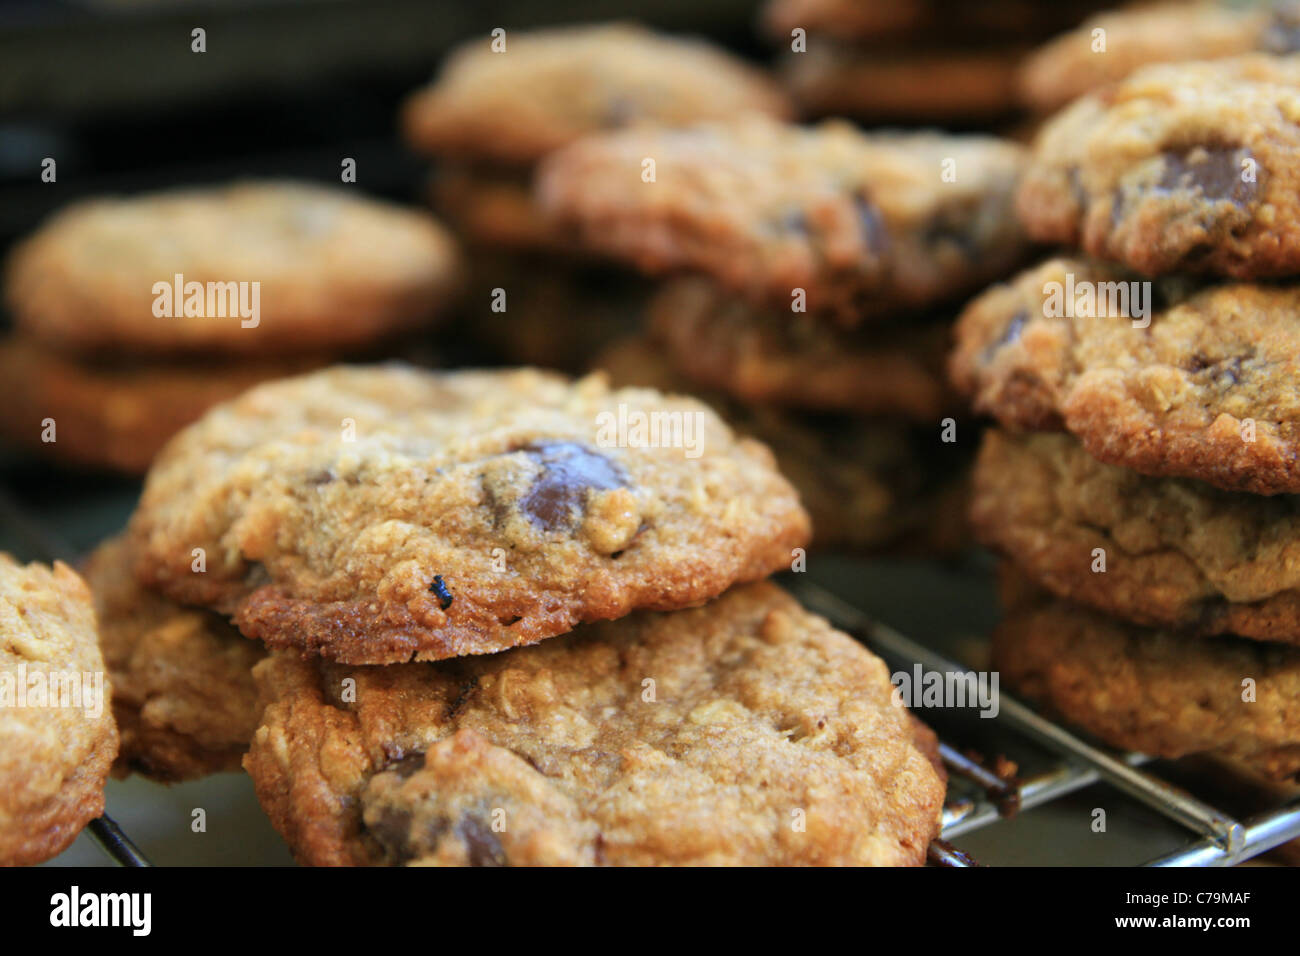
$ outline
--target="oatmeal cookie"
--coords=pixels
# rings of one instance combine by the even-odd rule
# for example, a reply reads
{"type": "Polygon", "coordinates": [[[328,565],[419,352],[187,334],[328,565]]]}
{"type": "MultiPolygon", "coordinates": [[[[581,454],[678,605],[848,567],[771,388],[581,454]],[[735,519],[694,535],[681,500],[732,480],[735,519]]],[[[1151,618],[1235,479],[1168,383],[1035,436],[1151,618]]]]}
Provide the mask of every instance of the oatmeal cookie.
{"type": "Polygon", "coordinates": [[[1246,279],[1300,274],[1300,168],[1295,161],[1300,142],[1300,58],[1253,55],[1228,59],[1152,66],[1074,103],[1042,128],[1015,203],[1024,226],[1036,240],[1080,246],[1088,254],[1127,265],[1147,275],[1196,272],[1246,279]]]}
{"type": "Polygon", "coordinates": [[[227,186],[184,189],[124,198],[102,198],[76,203],[58,212],[13,252],[7,268],[6,300],[18,328],[51,347],[97,354],[107,350],[132,354],[219,353],[250,355],[314,352],[363,344],[424,324],[447,302],[453,290],[457,259],[451,236],[428,215],[348,193],[345,188],[282,182],[246,182],[227,186]],[[197,290],[184,290],[191,283],[203,284],[201,316],[197,290]],[[183,277],[180,302],[174,294],[177,275],[183,277]]]}
{"type": "Polygon", "coordinates": [[[203,605],[231,615],[248,637],[349,663],[387,663],[493,652],[567,632],[580,622],[618,617],[638,608],[669,610],[702,602],[737,582],[756,579],[790,565],[791,549],[807,543],[808,519],[765,446],[737,436],[701,402],[637,389],[610,390],[600,375],[574,382],[533,370],[434,374],[396,365],[337,368],[261,386],[215,409],[174,438],[155,462],[131,525],[137,577],[181,603],[203,605]]]}
{"type": "Polygon", "coordinates": [[[808,129],[753,118],[730,124],[705,124],[679,129],[642,129],[591,137],[547,158],[538,176],[538,198],[556,221],[595,251],[630,262],[650,273],[686,269],[708,273],[729,289],[754,301],[789,311],[799,288],[806,292],[808,312],[830,311],[845,325],[854,325],[866,314],[927,305],[955,296],[1005,272],[1021,259],[1026,248],[1010,207],[1022,160],[1021,148],[993,138],[893,133],[865,134],[836,121],[808,129]],[[654,160],[654,181],[644,181],[646,159],[654,160]]]}
{"type": "Polygon", "coordinates": [[[644,122],[674,125],[698,120],[730,118],[752,112],[784,118],[791,113],[785,96],[760,70],[699,39],[661,35],[634,24],[578,25],[530,32],[506,31],[504,52],[494,52],[489,35],[473,40],[452,53],[434,83],[412,95],[404,106],[402,123],[406,139],[416,148],[433,155],[525,165],[585,135],[644,122]]]}
{"type": "Polygon", "coordinates": [[[89,590],[83,580],[63,563],[22,565],[0,553],[0,865],[33,864],[57,855],[73,841],[84,825],[104,812],[104,785],[118,748],[118,737],[110,705],[110,693],[97,641],[95,614],[89,590]]]}
{"type": "Polygon", "coordinates": [[[1013,561],[1022,573],[1053,593],[1145,625],[1300,644],[1300,496],[1286,495],[1268,497],[1223,491],[1194,480],[1145,477],[1132,470],[1097,462],[1071,437],[1057,434],[1015,435],[993,430],[986,432],[974,474],[971,516],[978,537],[1013,561]],[[1094,570],[1098,548],[1105,557],[1104,573],[1094,570]]]}
{"type": "Polygon", "coordinates": [[[934,737],[916,732],[906,709],[894,706],[887,666],[858,643],[806,611],[775,585],[764,582],[736,588],[704,607],[665,614],[638,613],[614,622],[585,625],[563,640],[483,657],[375,668],[350,668],[274,654],[254,671],[267,707],[246,761],[261,803],[300,861],[312,864],[538,865],[789,864],[920,865],[938,828],[945,786],[928,759],[934,737]]]}
{"type": "Polygon", "coordinates": [[[990,290],[970,304],[958,320],[949,372],[958,390],[971,398],[975,408],[1013,429],[1064,429],[1074,434],[1095,458],[1151,475],[1196,478],[1225,489],[1263,494],[1300,493],[1300,327],[1294,319],[1300,308],[1300,287],[1235,283],[1199,288],[1180,279],[1142,285],[1131,275],[1083,260],[1055,259],[990,290]],[[1073,302],[1075,316],[1065,314],[1073,302]]]}
{"type": "Polygon", "coordinates": [[[112,704],[122,743],[114,770],[120,776],[134,771],[163,782],[191,779],[218,772],[237,770],[256,728],[259,714],[251,669],[266,653],[258,643],[245,639],[227,620],[206,610],[180,607],[138,585],[131,574],[132,559],[124,538],[106,540],[89,558],[84,572],[92,590],[100,625],[100,644],[113,689],[112,704]]]}
{"type": "Polygon", "coordinates": [[[1237,760],[1272,779],[1296,779],[1300,770],[1300,648],[1224,637],[1198,638],[1131,625],[1064,602],[1049,600],[1017,609],[996,629],[992,660],[1008,684],[1111,745],[1172,759],[1192,754],[1211,753],[1237,760]],[[1243,701],[1243,680],[1255,681],[1255,700],[1243,701]]]}

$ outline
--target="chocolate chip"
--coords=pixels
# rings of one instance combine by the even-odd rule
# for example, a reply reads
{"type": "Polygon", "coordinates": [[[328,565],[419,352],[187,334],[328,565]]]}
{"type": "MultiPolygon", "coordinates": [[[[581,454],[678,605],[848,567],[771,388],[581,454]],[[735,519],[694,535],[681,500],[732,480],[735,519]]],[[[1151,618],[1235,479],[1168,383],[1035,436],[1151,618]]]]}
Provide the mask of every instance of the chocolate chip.
{"type": "Polygon", "coordinates": [[[785,211],[777,221],[777,228],[779,232],[788,233],[797,233],[803,235],[809,235],[808,221],[805,209],[794,207],[785,211]]]}
{"type": "Polygon", "coordinates": [[[411,848],[410,835],[412,816],[409,810],[386,807],[379,813],[377,818],[365,824],[365,828],[384,850],[389,860],[398,865],[411,861],[415,855],[411,848]]]}
{"type": "Polygon", "coordinates": [[[466,845],[470,866],[509,866],[505,852],[496,833],[476,814],[467,813],[461,816],[455,825],[455,833],[466,845]]]}
{"type": "Polygon", "coordinates": [[[439,599],[441,609],[445,610],[449,608],[453,602],[454,598],[444,582],[441,575],[435,575],[429,587],[429,591],[437,596],[439,599]]]}
{"type": "Polygon", "coordinates": [[[423,768],[425,764],[424,751],[415,751],[394,759],[384,766],[382,772],[389,772],[394,773],[403,779],[407,779],[423,768]]]}
{"type": "Polygon", "coordinates": [[[621,469],[610,459],[579,444],[571,442],[548,442],[525,446],[521,450],[541,467],[541,472],[519,503],[519,510],[545,531],[570,530],[578,524],[589,490],[609,490],[626,486],[627,480],[621,469]]]}
{"type": "Polygon", "coordinates": [[[1167,190],[1198,190],[1205,199],[1213,201],[1227,201],[1242,207],[1253,200],[1258,184],[1243,179],[1243,160],[1252,157],[1248,149],[1217,147],[1197,147],[1182,153],[1167,151],[1162,153],[1164,168],[1158,187],[1167,190]]]}
{"type": "Polygon", "coordinates": [[[1260,49],[1266,52],[1279,55],[1300,52],[1300,9],[1290,7],[1274,11],[1272,19],[1260,36],[1260,49]]]}
{"type": "Polygon", "coordinates": [[[864,243],[869,251],[877,254],[882,252],[888,247],[888,235],[878,208],[865,196],[861,193],[853,195],[853,200],[864,243]]]}
{"type": "Polygon", "coordinates": [[[991,358],[998,350],[1019,340],[1023,330],[1029,319],[1028,309],[1022,309],[1011,317],[998,339],[989,345],[984,354],[986,359],[991,358]]]}

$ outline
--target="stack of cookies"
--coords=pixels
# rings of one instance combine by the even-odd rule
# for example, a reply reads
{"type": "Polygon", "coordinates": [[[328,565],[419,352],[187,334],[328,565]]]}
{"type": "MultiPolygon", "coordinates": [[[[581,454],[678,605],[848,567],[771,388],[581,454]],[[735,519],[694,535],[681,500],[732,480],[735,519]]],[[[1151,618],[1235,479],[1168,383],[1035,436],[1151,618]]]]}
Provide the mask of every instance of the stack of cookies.
{"type": "Polygon", "coordinates": [[[783,49],[783,75],[802,112],[812,116],[844,115],[872,122],[973,126],[1011,117],[1018,108],[1017,75],[1027,49],[1058,32],[1075,25],[1092,10],[1109,4],[1077,0],[1044,3],[1039,0],[987,0],[978,4],[964,0],[769,0],[762,13],[762,31],[783,49]]]}
{"type": "Polygon", "coordinates": [[[532,196],[533,169],[548,154],[588,134],[648,123],[676,124],[757,114],[785,118],[793,112],[786,98],[764,73],[699,39],[661,35],[628,23],[556,28],[532,32],[494,31],[453,51],[432,84],[408,97],[401,120],[405,137],[413,148],[437,160],[430,192],[434,207],[453,224],[473,252],[471,285],[463,331],[497,361],[580,371],[600,348],[633,324],[643,304],[643,287],[625,272],[589,261],[542,216],[532,196]]]}
{"type": "Polygon", "coordinates": [[[1004,583],[1009,614],[995,641],[995,658],[1009,681],[1110,744],[1170,758],[1205,752],[1236,762],[1265,777],[1285,781],[1300,776],[1300,330],[1300,229],[1295,228],[1300,144],[1300,58],[1248,57],[1150,67],[1069,107],[1042,130],[1017,204],[1027,230],[1040,239],[1079,246],[1088,257],[1056,258],[981,296],[960,317],[951,369],[955,385],[1004,429],[988,432],[977,464],[972,515],[977,534],[1010,562],[1004,583]]]}
{"type": "Polygon", "coordinates": [[[287,182],[247,182],[219,188],[197,188],[75,203],[59,212],[14,251],[6,269],[5,298],[16,332],[0,343],[0,373],[11,387],[0,417],[0,434],[15,443],[68,462],[141,474],[168,437],[214,403],[234,396],[258,382],[320,366],[339,354],[370,354],[387,340],[428,324],[446,305],[455,284],[456,252],[450,236],[428,216],[335,189],[287,182]]]}
{"type": "Polygon", "coordinates": [[[106,543],[90,563],[123,742],[122,766],[175,780],[234,765],[241,750],[263,806],[300,861],[313,864],[920,864],[938,827],[945,786],[934,736],[895,702],[886,665],[762,578],[789,566],[809,537],[809,519],[764,445],[738,436],[702,403],[645,389],[611,390],[600,375],[575,382],[537,370],[435,373],[393,364],[333,368],[260,386],[213,409],[174,438],[154,463],[125,537],[106,543]]]}
{"type": "Polygon", "coordinates": [[[538,177],[539,200],[553,223],[570,241],[668,279],[648,307],[649,340],[604,357],[601,362],[624,380],[711,392],[730,421],[772,443],[813,513],[818,544],[870,549],[905,536],[930,537],[942,546],[954,542],[962,465],[951,414],[956,406],[943,374],[951,314],[943,306],[1020,264],[1028,246],[1011,207],[1024,156],[1019,147],[993,138],[925,133],[864,133],[837,121],[808,128],[751,118],[681,127],[647,127],[589,137],[547,158],[538,177]]]}

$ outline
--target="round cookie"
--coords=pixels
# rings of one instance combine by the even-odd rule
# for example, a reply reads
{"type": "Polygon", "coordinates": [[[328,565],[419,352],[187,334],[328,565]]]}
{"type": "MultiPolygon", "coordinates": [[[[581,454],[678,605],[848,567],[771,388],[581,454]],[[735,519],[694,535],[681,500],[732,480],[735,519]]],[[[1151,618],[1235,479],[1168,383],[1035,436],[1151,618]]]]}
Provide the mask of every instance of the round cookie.
{"type": "Polygon", "coordinates": [[[757,579],[784,567],[809,535],[808,518],[762,444],[736,437],[704,404],[647,390],[610,390],[599,375],[574,382],[536,371],[428,373],[395,364],[375,367],[340,367],[259,387],[215,409],[173,439],[153,465],[131,527],[138,579],[183,604],[206,605],[233,616],[242,632],[270,644],[352,663],[385,663],[494,652],[567,632],[580,622],[618,617],[638,608],[667,610],[702,602],[740,581],[757,579]]]}
{"type": "Polygon", "coordinates": [[[251,668],[266,654],[262,646],[243,637],[228,621],[211,612],[178,606],[138,585],[131,574],[132,558],[124,538],[118,537],[101,544],[87,561],[84,574],[93,591],[100,628],[100,644],[113,690],[113,711],[122,741],[114,771],[121,776],[133,771],[163,782],[192,779],[218,772],[238,770],[260,716],[251,668]]]}
{"type": "Polygon", "coordinates": [[[1172,759],[1192,754],[1211,753],[1238,760],[1271,779],[1293,779],[1300,775],[1300,648],[1229,638],[1196,638],[1138,627],[1057,600],[1017,608],[994,632],[993,660],[1007,684],[1034,701],[1039,701],[1112,746],[1172,759]],[[1256,700],[1243,701],[1243,682],[1247,677],[1255,681],[1256,700]]]}
{"type": "Polygon", "coordinates": [[[1018,81],[1024,104],[1040,112],[1052,112],[1082,95],[1110,83],[1119,82],[1137,70],[1152,64],[1224,58],[1257,51],[1280,54],[1296,51],[1300,9],[1294,2],[1264,3],[1248,6],[1212,0],[1198,3],[1179,2],[1154,4],[1100,13],[1034,52],[1024,64],[1018,81]],[[1104,49],[1097,48],[1104,37],[1104,49]]]}
{"type": "Polygon", "coordinates": [[[934,736],[915,729],[907,710],[895,706],[885,663],[767,582],[736,588],[704,607],[583,626],[564,640],[483,657],[375,668],[346,668],[274,653],[254,671],[267,707],[246,761],[261,803],[300,861],[317,865],[772,865],[789,864],[920,865],[938,828],[945,786],[928,759],[934,736]]]}
{"type": "Polygon", "coordinates": [[[970,519],[980,539],[1012,560],[1023,574],[1055,594],[1145,625],[1300,644],[1300,498],[1290,495],[1268,497],[1221,491],[1198,481],[1145,477],[1131,470],[1097,462],[1071,437],[1057,434],[1015,435],[993,430],[986,432],[974,473],[970,519]],[[1099,550],[1105,559],[1104,573],[1095,569],[1099,550]]]}
{"type": "Polygon", "coordinates": [[[1130,275],[1082,260],[1054,259],[990,290],[969,305],[958,320],[949,369],[954,384],[976,407],[1012,429],[1064,429],[1074,434],[1095,458],[1151,475],[1196,478],[1228,490],[1267,494],[1300,492],[1300,328],[1294,320],[1300,305],[1300,288],[1236,283],[1198,289],[1178,279],[1143,286],[1130,275]]]}
{"type": "Polygon", "coordinates": [[[101,362],[74,359],[20,334],[0,342],[0,378],[10,385],[7,401],[0,408],[0,436],[31,450],[67,463],[142,475],[160,448],[175,433],[213,405],[233,397],[260,382],[302,372],[328,361],[309,357],[252,359],[241,362],[101,362]],[[44,441],[52,419],[54,441],[44,441]]]}
{"type": "Polygon", "coordinates": [[[504,52],[495,52],[489,35],[465,44],[451,54],[434,83],[410,97],[403,108],[402,124],[406,140],[424,153],[511,164],[527,164],[587,134],[647,122],[671,125],[706,119],[725,119],[751,112],[783,117],[790,115],[789,103],[773,82],[761,71],[702,40],[661,35],[632,24],[581,25],[528,32],[506,31],[504,52]]]}
{"type": "Polygon", "coordinates": [[[854,325],[867,313],[928,305],[959,294],[1007,271],[1026,250],[1010,208],[1023,157],[1020,147],[993,138],[893,133],[865,134],[843,123],[828,122],[809,129],[752,118],[726,125],[705,124],[679,129],[643,129],[592,137],[548,157],[538,175],[538,194],[544,207],[591,248],[655,273],[684,268],[705,272],[736,293],[785,311],[791,308],[797,288],[805,291],[808,311],[832,310],[843,324],[854,325]],[[646,159],[654,160],[654,181],[644,181],[646,159]]]}
{"type": "Polygon", "coordinates": [[[458,257],[449,234],[428,215],[349,193],[346,189],[286,182],[249,182],[78,202],[58,212],[12,253],[7,269],[6,300],[18,328],[50,347],[83,352],[276,354],[311,353],[364,344],[426,323],[451,296],[458,257]],[[177,276],[182,276],[180,297],[175,296],[177,276]]]}
{"type": "Polygon", "coordinates": [[[888,326],[876,324],[852,332],[836,328],[816,317],[757,307],[726,292],[708,279],[684,278],[666,283],[647,308],[648,323],[674,367],[700,386],[718,389],[742,401],[813,410],[902,417],[915,422],[935,422],[956,404],[944,377],[944,360],[949,347],[949,325],[909,315],[888,326]]]}
{"type": "Polygon", "coordinates": [[[104,785],[119,744],[110,704],[110,693],[97,641],[95,614],[85,582],[59,561],[52,568],[38,564],[23,565],[0,553],[0,865],[30,865],[57,855],[73,841],[84,825],[104,812],[104,785]]]}
{"type": "Polygon", "coordinates": [[[1196,272],[1246,279],[1300,274],[1300,169],[1294,161],[1300,142],[1300,58],[1252,55],[1228,59],[1152,66],[1134,73],[1122,82],[1078,100],[1047,124],[1038,136],[1015,203],[1024,226],[1036,240],[1079,246],[1090,255],[1121,263],[1149,275],[1196,272]]]}

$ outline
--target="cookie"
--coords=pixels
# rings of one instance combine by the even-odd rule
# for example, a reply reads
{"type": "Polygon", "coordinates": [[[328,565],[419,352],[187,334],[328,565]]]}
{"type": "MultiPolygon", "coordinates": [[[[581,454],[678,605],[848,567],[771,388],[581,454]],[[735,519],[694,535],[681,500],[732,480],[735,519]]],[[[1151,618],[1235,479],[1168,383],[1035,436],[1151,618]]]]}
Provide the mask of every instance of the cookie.
{"type": "Polygon", "coordinates": [[[986,432],[974,473],[971,520],[980,539],[1012,560],[1024,575],[1055,594],[1144,625],[1300,644],[1300,497],[1285,494],[1271,497],[1225,492],[1194,480],[1145,477],[1131,470],[1097,462],[1070,436],[1052,434],[1014,435],[994,430],[986,432]]]}
{"type": "Polygon", "coordinates": [[[1016,264],[1025,248],[1010,208],[1023,154],[1019,147],[992,138],[890,133],[864,134],[840,122],[806,129],[754,118],[729,124],[704,124],[682,129],[642,129],[591,137],[547,158],[538,175],[540,203],[589,248],[655,273],[684,269],[707,273],[738,295],[788,311],[802,289],[808,312],[829,311],[850,326],[865,315],[938,302],[979,285],[1016,264]]]}
{"type": "Polygon", "coordinates": [[[82,352],[253,354],[312,353],[359,345],[427,323],[448,300],[455,284],[456,252],[449,234],[430,217],[337,188],[285,182],[249,182],[78,202],[57,213],[13,252],[7,269],[6,300],[18,328],[51,347],[82,352]]]}
{"type": "MultiPolygon", "coordinates": [[[[914,427],[895,419],[871,419],[850,415],[794,412],[765,405],[742,404],[718,392],[695,393],[714,408],[738,432],[760,440],[774,452],[779,470],[797,491],[813,522],[813,544],[817,549],[872,553],[883,550],[936,557],[956,553],[969,544],[968,509],[969,458],[963,446],[941,443],[937,429],[914,427]]],[[[645,336],[622,340],[599,354],[592,367],[607,372],[616,386],[652,387],[667,392],[690,391],[691,385],[671,366],[662,348],[645,336]]]]}
{"type": "Polygon", "coordinates": [[[529,165],[553,150],[588,134],[648,122],[672,125],[707,119],[726,119],[752,112],[786,118],[791,113],[785,96],[764,73],[698,38],[663,36],[630,23],[556,28],[529,32],[504,31],[504,50],[496,53],[490,36],[470,41],[451,54],[434,83],[411,96],[403,107],[402,125],[406,141],[424,153],[512,165],[529,165]]]}
{"type": "Polygon", "coordinates": [[[1300,329],[1294,319],[1300,304],[1300,288],[1236,283],[1198,289],[1179,280],[1141,284],[1134,276],[1082,260],[1054,259],[986,292],[969,305],[958,320],[949,374],[960,392],[970,397],[977,411],[992,415],[1010,429],[1064,429],[1074,434],[1093,457],[1150,475],[1195,478],[1228,490],[1267,494],[1300,492],[1300,393],[1294,385],[1300,375],[1300,329]]]}
{"type": "Polygon", "coordinates": [[[1024,64],[1018,81],[1024,103],[1039,112],[1052,112],[1093,89],[1123,80],[1138,69],[1152,64],[1225,58],[1257,51],[1278,54],[1295,52],[1300,35],[1300,5],[1287,2],[1246,5],[1223,2],[1176,2],[1134,7],[1101,13],[1035,51],[1024,64]]]}
{"type": "Polygon", "coordinates": [[[0,553],[0,865],[30,865],[57,855],[73,841],[84,825],[104,812],[104,785],[119,745],[110,705],[110,695],[97,642],[95,614],[87,584],[63,563],[22,565],[0,553]]]}
{"type": "Polygon", "coordinates": [[[237,395],[260,382],[306,371],[327,361],[303,356],[227,362],[98,361],[72,358],[21,334],[0,342],[0,378],[10,385],[7,400],[0,408],[0,435],[15,444],[61,462],[142,475],[159,449],[176,432],[199,417],[208,407],[237,395]]]}
{"type": "MultiPolygon", "coordinates": [[[[441,163],[430,178],[428,197],[433,209],[467,242],[479,247],[523,251],[544,250],[568,252],[563,240],[536,205],[532,192],[531,169],[486,166],[481,163],[441,163]]],[[[480,250],[474,248],[469,259],[472,269],[480,250]]]]}
{"type": "Polygon", "coordinates": [[[1211,61],[1158,65],[1139,70],[1120,83],[1078,100],[1046,125],[1038,136],[1017,197],[1017,209],[1024,226],[1035,239],[1078,246],[1091,255],[1123,264],[1148,275],[1195,272],[1245,279],[1300,274],[1300,216],[1296,208],[1300,177],[1294,158],[1300,147],[1300,58],[1254,55],[1211,61]]]}
{"type": "Polygon", "coordinates": [[[267,706],[245,763],[264,809],[300,861],[308,864],[535,865],[920,865],[938,828],[945,786],[925,753],[933,735],[917,736],[906,709],[894,706],[888,668],[862,646],[805,610],[772,583],[737,587],[705,607],[666,614],[639,613],[614,622],[585,625],[563,640],[483,657],[378,668],[349,668],[274,654],[254,672],[267,706]]]}
{"type": "Polygon", "coordinates": [[[260,644],[245,638],[222,617],[201,609],[180,607],[138,585],[131,574],[132,558],[125,540],[119,536],[100,545],[87,561],[84,574],[93,592],[100,626],[100,644],[112,686],[112,705],[121,740],[115,771],[120,776],[133,771],[163,782],[187,780],[218,772],[238,770],[260,716],[251,668],[266,654],[260,644]]]}
{"type": "Polygon", "coordinates": [[[841,330],[813,316],[758,307],[735,297],[705,278],[683,278],[667,283],[651,301],[647,311],[648,324],[667,352],[669,361],[691,382],[724,392],[744,402],[812,410],[901,417],[916,422],[935,422],[955,405],[944,375],[944,360],[950,344],[948,324],[912,316],[851,331],[841,330]]]}
{"type": "Polygon", "coordinates": [[[994,0],[975,4],[960,0],[769,0],[762,9],[761,22],[764,32],[777,41],[788,42],[794,29],[856,41],[895,41],[939,36],[986,40],[1042,36],[1074,25],[1100,3],[1083,0],[1043,3],[1036,0],[994,0]]]}
{"type": "Polygon", "coordinates": [[[533,370],[434,374],[396,365],[337,368],[261,386],[215,409],[173,439],[153,466],[131,525],[137,578],[182,604],[204,605],[233,616],[242,633],[278,647],[352,663],[385,663],[494,652],[567,632],[580,622],[618,617],[638,608],[665,610],[700,603],[739,581],[757,579],[789,565],[792,550],[808,541],[808,518],[762,444],[737,438],[704,404],[647,390],[610,390],[598,375],[575,382],[533,370]]]}
{"type": "Polygon", "coordinates": [[[1012,114],[1018,108],[1017,79],[1022,50],[1002,44],[989,48],[917,44],[882,49],[850,47],[810,37],[806,51],[783,56],[781,74],[802,114],[808,116],[848,116],[867,122],[885,122],[912,125],[936,122],[972,127],[1012,114]]]}
{"type": "Polygon", "coordinates": [[[1300,770],[1300,649],[1285,645],[1224,638],[1191,638],[1183,634],[1141,628],[1056,600],[1018,609],[996,629],[992,660],[1008,686],[1051,709],[1112,746],[1171,759],[1206,752],[1237,760],[1273,780],[1295,779],[1300,770]],[[1253,680],[1255,700],[1244,700],[1247,679],[1253,680]]]}

